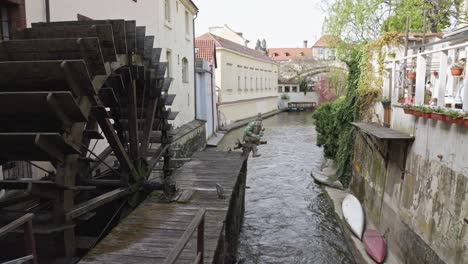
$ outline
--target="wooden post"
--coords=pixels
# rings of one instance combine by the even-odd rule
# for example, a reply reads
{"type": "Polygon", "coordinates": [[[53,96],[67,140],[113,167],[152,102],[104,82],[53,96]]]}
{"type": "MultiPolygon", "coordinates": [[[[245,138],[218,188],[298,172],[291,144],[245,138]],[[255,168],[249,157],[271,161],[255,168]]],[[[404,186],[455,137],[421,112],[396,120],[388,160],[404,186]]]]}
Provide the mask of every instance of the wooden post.
{"type": "Polygon", "coordinates": [[[447,78],[448,60],[448,55],[447,51],[441,51],[440,53],[440,57],[439,78],[439,83],[437,93],[437,106],[444,107],[445,107],[445,94],[447,82],[447,78]]]}
{"type": "MultiPolygon", "coordinates": [[[[465,62],[465,66],[464,73],[465,77],[463,81],[464,82],[463,97],[463,109],[466,113],[468,110],[468,79],[467,74],[468,64],[466,63],[465,62]]],[[[465,47],[465,54],[468,54],[468,47],[465,47]]]]}
{"type": "Polygon", "coordinates": [[[423,105],[424,103],[425,92],[426,66],[426,58],[422,55],[418,55],[417,58],[417,66],[415,92],[415,99],[414,101],[415,105],[423,105]]]}
{"type": "Polygon", "coordinates": [[[197,254],[200,254],[200,263],[204,264],[204,231],[205,215],[200,222],[199,226],[198,224],[197,239],[197,254]]]}
{"type": "Polygon", "coordinates": [[[32,260],[34,264],[38,264],[37,257],[37,255],[35,243],[33,232],[32,224],[32,220],[28,220],[23,226],[25,243],[26,253],[33,256],[33,260],[32,260]]]}

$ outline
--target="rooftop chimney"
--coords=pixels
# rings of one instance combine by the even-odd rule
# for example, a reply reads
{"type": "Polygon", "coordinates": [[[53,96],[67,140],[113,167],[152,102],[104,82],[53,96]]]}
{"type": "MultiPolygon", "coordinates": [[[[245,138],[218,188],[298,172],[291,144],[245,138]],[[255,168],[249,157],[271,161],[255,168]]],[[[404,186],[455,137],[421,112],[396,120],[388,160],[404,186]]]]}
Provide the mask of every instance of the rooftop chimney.
{"type": "Polygon", "coordinates": [[[306,40],[305,39],[303,43],[304,47],[304,48],[308,48],[308,41],[306,40]]]}

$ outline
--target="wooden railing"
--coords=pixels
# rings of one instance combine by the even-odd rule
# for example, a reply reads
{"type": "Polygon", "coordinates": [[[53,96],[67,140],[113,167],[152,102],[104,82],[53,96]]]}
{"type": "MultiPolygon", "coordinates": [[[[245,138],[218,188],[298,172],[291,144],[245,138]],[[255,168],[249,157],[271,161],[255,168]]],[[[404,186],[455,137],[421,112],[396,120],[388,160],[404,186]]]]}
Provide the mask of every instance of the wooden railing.
{"type": "Polygon", "coordinates": [[[187,244],[195,231],[195,229],[198,229],[197,238],[197,256],[194,262],[194,264],[204,263],[204,230],[205,216],[206,210],[204,209],[200,209],[181,238],[176,245],[174,249],[170,252],[169,256],[165,259],[164,264],[173,264],[178,258],[181,254],[187,244]]]}
{"type": "MultiPolygon", "coordinates": [[[[453,102],[446,102],[446,92],[451,90],[453,99],[453,94],[460,85],[454,81],[458,78],[447,73],[451,66],[449,62],[453,63],[456,62],[456,52],[468,54],[468,42],[455,45],[439,48],[429,51],[413,54],[405,57],[397,58],[387,62],[387,69],[390,71],[388,83],[390,87],[384,87],[384,96],[391,98],[393,104],[398,103],[400,94],[405,93],[403,89],[407,88],[410,83],[405,81],[400,85],[404,87],[397,87],[399,83],[408,76],[400,69],[405,65],[408,70],[416,66],[416,75],[414,91],[414,104],[422,106],[425,102],[425,88],[428,80],[426,78],[428,71],[431,75],[433,70],[438,72],[438,83],[434,83],[434,92],[437,91],[432,97],[437,99],[436,106],[445,107],[449,104],[456,104],[453,102]],[[430,64],[428,68],[428,61],[433,64],[437,63],[438,67],[434,70],[430,64]],[[411,66],[415,61],[415,65],[411,66]]],[[[463,111],[468,111],[468,89],[464,89],[462,97],[463,101],[461,103],[463,107],[463,111]]],[[[468,78],[461,78],[464,87],[468,87],[468,78]]],[[[468,70],[468,63],[464,67],[465,77],[468,70]]],[[[412,92],[410,88],[408,96],[411,97],[412,92]]]]}
{"type": "Polygon", "coordinates": [[[34,214],[29,213],[3,227],[0,228],[0,238],[10,232],[22,226],[23,226],[26,251],[27,256],[17,259],[3,263],[4,264],[23,263],[27,261],[32,261],[32,263],[37,264],[37,255],[35,245],[34,237],[32,227],[32,221],[34,214]]]}

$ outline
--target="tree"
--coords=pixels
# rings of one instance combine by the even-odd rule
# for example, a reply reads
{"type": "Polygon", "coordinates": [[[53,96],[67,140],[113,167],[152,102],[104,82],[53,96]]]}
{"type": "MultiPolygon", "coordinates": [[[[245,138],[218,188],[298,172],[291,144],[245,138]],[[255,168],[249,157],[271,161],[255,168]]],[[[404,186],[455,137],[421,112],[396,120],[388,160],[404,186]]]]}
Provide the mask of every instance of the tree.
{"type": "Polygon", "coordinates": [[[325,20],[323,31],[329,34],[340,36],[349,42],[368,42],[376,39],[384,32],[404,32],[406,27],[406,18],[408,15],[411,19],[410,31],[415,32],[423,32],[424,10],[426,14],[427,31],[434,32],[439,32],[451,26],[451,21],[458,21],[462,19],[464,14],[461,10],[463,0],[355,0],[335,0],[331,4],[324,0],[324,8],[328,14],[325,20]]]}

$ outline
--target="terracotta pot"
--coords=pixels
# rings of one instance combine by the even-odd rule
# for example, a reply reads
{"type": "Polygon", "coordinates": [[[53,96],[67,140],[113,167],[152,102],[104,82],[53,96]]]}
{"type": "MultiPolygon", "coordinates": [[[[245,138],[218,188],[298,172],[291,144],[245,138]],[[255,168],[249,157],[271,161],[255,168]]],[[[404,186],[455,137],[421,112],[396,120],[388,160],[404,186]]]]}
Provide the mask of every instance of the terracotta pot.
{"type": "Polygon", "coordinates": [[[413,80],[416,78],[416,72],[409,72],[408,75],[408,79],[413,80]]]}
{"type": "Polygon", "coordinates": [[[433,119],[443,121],[445,120],[446,115],[439,113],[430,113],[430,118],[433,119]]]}
{"type": "Polygon", "coordinates": [[[449,117],[447,121],[451,123],[462,125],[464,125],[465,121],[464,118],[455,118],[449,117]]]}
{"type": "Polygon", "coordinates": [[[425,118],[431,118],[431,113],[427,112],[422,112],[422,116],[425,118]]]}
{"type": "Polygon", "coordinates": [[[414,114],[414,110],[410,109],[406,109],[405,107],[404,112],[406,114],[414,115],[412,114],[414,114]]]}
{"type": "Polygon", "coordinates": [[[467,126],[468,126],[468,118],[465,118],[464,121],[464,125],[467,126]]]}
{"type": "Polygon", "coordinates": [[[461,68],[451,68],[451,72],[452,76],[461,76],[463,72],[463,69],[461,68]]]}
{"type": "Polygon", "coordinates": [[[418,117],[423,117],[424,116],[424,112],[416,110],[413,110],[413,115],[417,116],[418,117]]]}

